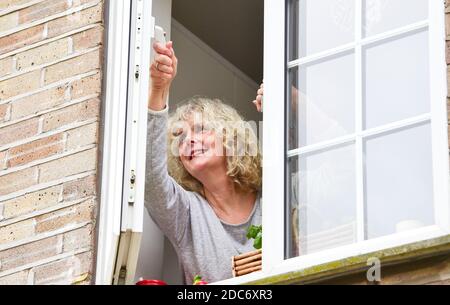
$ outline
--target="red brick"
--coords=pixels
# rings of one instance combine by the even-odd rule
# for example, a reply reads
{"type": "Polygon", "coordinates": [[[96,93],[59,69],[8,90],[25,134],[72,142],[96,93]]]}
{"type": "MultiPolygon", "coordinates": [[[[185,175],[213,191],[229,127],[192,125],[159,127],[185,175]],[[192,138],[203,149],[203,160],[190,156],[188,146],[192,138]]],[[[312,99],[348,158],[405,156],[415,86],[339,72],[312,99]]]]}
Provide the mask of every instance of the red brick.
{"type": "Polygon", "coordinates": [[[22,5],[32,1],[33,0],[4,0],[0,1],[0,10],[7,9],[20,5],[22,5]]]}
{"type": "Polygon", "coordinates": [[[82,203],[69,207],[47,214],[40,216],[36,217],[36,228],[35,226],[36,233],[41,233],[56,230],[68,226],[68,225],[91,221],[94,218],[95,204],[93,200],[89,200],[82,203]]]}
{"type": "Polygon", "coordinates": [[[33,119],[25,121],[19,123],[0,128],[0,146],[11,143],[17,141],[25,139],[38,134],[38,119],[33,119]]]}
{"type": "Polygon", "coordinates": [[[26,270],[15,273],[2,277],[0,277],[0,286],[9,285],[24,285],[28,284],[28,278],[29,270],[26,270]]]}
{"type": "Polygon", "coordinates": [[[80,275],[88,273],[92,270],[93,266],[93,257],[92,252],[86,252],[67,258],[52,262],[48,264],[33,268],[34,274],[34,284],[40,285],[45,284],[72,284],[80,275]]]}
{"type": "Polygon", "coordinates": [[[41,75],[40,71],[36,70],[36,71],[31,72],[14,77],[0,82],[0,99],[6,99],[40,88],[40,76],[41,75]]]}
{"type": "Polygon", "coordinates": [[[75,129],[69,130],[67,133],[66,150],[70,150],[82,147],[91,144],[98,143],[98,124],[99,123],[95,122],[88,125],[83,126],[75,129]]]}
{"type": "Polygon", "coordinates": [[[66,252],[79,250],[85,248],[90,248],[93,243],[93,228],[91,224],[87,225],[87,226],[65,233],[63,237],[63,251],[66,252]]]}
{"type": "Polygon", "coordinates": [[[45,68],[45,79],[44,81],[45,85],[71,77],[81,74],[89,72],[100,68],[101,58],[100,54],[100,50],[95,50],[77,57],[67,60],[45,68]]]}
{"type": "Polygon", "coordinates": [[[100,73],[97,73],[97,74],[78,80],[72,82],[70,86],[71,90],[71,97],[72,99],[76,99],[89,95],[96,94],[100,95],[101,91],[101,85],[102,87],[100,73]]]}
{"type": "Polygon", "coordinates": [[[44,132],[55,129],[68,124],[84,121],[89,119],[94,118],[99,116],[99,111],[100,101],[97,99],[92,99],[81,103],[66,107],[62,109],[43,115],[43,130],[44,132]]]}
{"type": "Polygon", "coordinates": [[[53,88],[16,100],[12,102],[11,116],[11,120],[15,120],[23,117],[35,114],[44,110],[50,109],[63,103],[65,99],[65,93],[66,87],[62,85],[57,87],[53,88]]]}
{"type": "Polygon", "coordinates": [[[7,164],[8,167],[12,167],[25,164],[31,162],[35,160],[41,159],[60,153],[62,153],[64,149],[63,134],[61,133],[41,139],[15,147],[10,149],[7,164]]]}
{"type": "Polygon", "coordinates": [[[54,37],[78,28],[91,24],[97,23],[102,21],[102,17],[103,9],[102,2],[99,5],[74,13],[68,16],[63,17],[53,20],[48,23],[48,37],[54,37]]]}
{"type": "Polygon", "coordinates": [[[19,11],[19,24],[28,23],[59,13],[63,12],[69,8],[67,0],[48,0],[31,6],[19,11]]]}
{"type": "Polygon", "coordinates": [[[74,51],[78,51],[91,48],[102,44],[103,42],[103,29],[102,25],[97,27],[93,28],[83,32],[77,34],[73,36],[73,45],[74,51]]]}
{"type": "Polygon", "coordinates": [[[41,24],[37,26],[23,30],[19,32],[0,38],[0,55],[32,44],[36,42],[41,41],[43,38],[44,25],[41,24]]]}
{"type": "Polygon", "coordinates": [[[77,174],[97,169],[96,168],[97,162],[97,151],[95,147],[91,149],[74,154],[55,160],[39,165],[39,183],[47,182],[77,174]]]}
{"type": "Polygon", "coordinates": [[[32,219],[22,221],[1,227],[0,228],[0,244],[8,243],[20,240],[34,236],[35,231],[34,230],[34,220],[32,219]]]}
{"type": "Polygon", "coordinates": [[[1,59],[0,62],[0,77],[10,74],[13,70],[13,61],[12,57],[8,57],[4,59],[1,59]]]}
{"type": "Polygon", "coordinates": [[[6,164],[7,150],[5,150],[0,152],[0,170],[4,169],[6,168],[6,164]]]}
{"type": "Polygon", "coordinates": [[[5,219],[9,219],[15,217],[23,215],[44,209],[58,204],[59,198],[60,192],[61,194],[62,185],[57,185],[37,191],[25,194],[9,200],[3,202],[4,207],[3,216],[5,219]]]}
{"type": "Polygon", "coordinates": [[[0,252],[0,271],[4,271],[10,269],[15,268],[41,260],[61,253],[62,247],[62,236],[55,236],[48,238],[6,250],[0,252]]]}
{"type": "Polygon", "coordinates": [[[9,105],[7,104],[1,104],[0,107],[0,122],[2,122],[6,120],[9,108],[9,105]]]}
{"type": "Polygon", "coordinates": [[[24,189],[33,185],[37,184],[37,168],[33,167],[5,175],[0,176],[0,196],[6,195],[13,192],[24,189]]]}
{"type": "Polygon", "coordinates": [[[66,201],[76,200],[88,196],[92,196],[96,194],[96,176],[89,176],[83,178],[72,181],[67,182],[63,184],[63,200],[66,201]]]}

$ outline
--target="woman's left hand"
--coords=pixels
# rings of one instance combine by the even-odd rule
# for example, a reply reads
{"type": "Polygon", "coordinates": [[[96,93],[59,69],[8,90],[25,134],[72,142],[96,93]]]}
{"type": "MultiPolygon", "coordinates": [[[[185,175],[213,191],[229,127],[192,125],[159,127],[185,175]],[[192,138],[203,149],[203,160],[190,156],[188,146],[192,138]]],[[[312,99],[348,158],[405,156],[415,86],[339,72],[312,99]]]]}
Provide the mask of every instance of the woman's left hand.
{"type": "Polygon", "coordinates": [[[263,95],[264,91],[264,84],[262,83],[257,91],[257,95],[255,100],[252,101],[253,103],[256,107],[258,112],[262,112],[263,95]]]}

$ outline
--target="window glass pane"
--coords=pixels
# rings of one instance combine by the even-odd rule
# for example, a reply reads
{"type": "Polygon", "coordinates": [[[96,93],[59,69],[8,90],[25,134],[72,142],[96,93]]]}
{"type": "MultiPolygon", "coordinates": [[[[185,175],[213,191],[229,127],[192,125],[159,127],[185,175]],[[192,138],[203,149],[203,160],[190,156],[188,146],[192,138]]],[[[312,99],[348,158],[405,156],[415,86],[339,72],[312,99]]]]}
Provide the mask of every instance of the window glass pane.
{"type": "Polygon", "coordinates": [[[428,2],[429,0],[363,0],[363,24],[364,22],[363,31],[366,37],[367,36],[378,34],[387,31],[406,26],[413,23],[425,20],[428,18],[428,2]]]}
{"type": "Polygon", "coordinates": [[[291,2],[289,14],[290,18],[289,23],[290,54],[289,59],[292,60],[309,55],[352,42],[354,38],[354,0],[297,0],[291,2]]]}
{"type": "Polygon", "coordinates": [[[288,253],[290,257],[312,253],[317,251],[352,243],[356,240],[355,220],[356,206],[354,145],[350,144],[332,149],[317,152],[302,156],[291,157],[288,163],[288,189],[289,211],[291,219],[289,231],[291,246],[288,253]]]}
{"type": "Polygon", "coordinates": [[[354,132],[354,89],[355,85],[354,72],[354,53],[349,53],[306,65],[291,70],[289,84],[289,132],[289,149],[294,149],[348,134],[354,132]]]}
{"type": "Polygon", "coordinates": [[[364,89],[365,97],[365,127],[370,128],[430,112],[430,99],[428,35],[428,31],[420,31],[412,34],[373,45],[364,50],[364,61],[363,65],[365,69],[364,89]]]}
{"type": "Polygon", "coordinates": [[[365,164],[367,221],[368,237],[372,238],[386,235],[422,226],[433,224],[433,197],[431,139],[431,129],[429,124],[424,124],[368,139],[365,144],[365,164]]]}

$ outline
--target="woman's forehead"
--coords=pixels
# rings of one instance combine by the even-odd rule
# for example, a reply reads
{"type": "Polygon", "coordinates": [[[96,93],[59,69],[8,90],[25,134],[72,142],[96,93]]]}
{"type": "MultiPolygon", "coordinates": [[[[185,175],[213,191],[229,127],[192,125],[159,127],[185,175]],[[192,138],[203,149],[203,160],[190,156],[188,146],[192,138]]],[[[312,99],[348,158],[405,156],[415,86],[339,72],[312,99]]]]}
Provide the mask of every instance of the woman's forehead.
{"type": "Polygon", "coordinates": [[[180,125],[192,127],[195,125],[202,125],[211,122],[211,119],[202,112],[191,112],[187,114],[179,121],[180,125]]]}

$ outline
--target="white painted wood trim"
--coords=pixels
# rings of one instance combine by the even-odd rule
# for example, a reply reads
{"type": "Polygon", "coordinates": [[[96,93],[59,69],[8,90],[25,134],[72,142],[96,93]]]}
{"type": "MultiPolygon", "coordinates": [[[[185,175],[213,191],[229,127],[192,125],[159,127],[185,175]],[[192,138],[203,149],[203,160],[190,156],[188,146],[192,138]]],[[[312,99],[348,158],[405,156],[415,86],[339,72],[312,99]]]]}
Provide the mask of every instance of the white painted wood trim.
{"type": "Polygon", "coordinates": [[[292,68],[298,66],[307,64],[329,57],[342,53],[354,50],[356,46],[366,46],[374,43],[381,42],[385,40],[419,30],[423,30],[427,28],[429,24],[428,20],[425,20],[397,29],[385,32],[366,38],[362,38],[358,41],[339,46],[325,51],[314,54],[298,59],[289,62],[287,67],[292,68]]]}
{"type": "Polygon", "coordinates": [[[263,176],[262,195],[263,205],[262,209],[263,247],[262,270],[267,273],[275,266],[281,263],[284,259],[285,239],[285,224],[284,220],[285,210],[285,137],[285,109],[286,105],[285,98],[286,61],[285,50],[285,1],[273,0],[264,0],[264,74],[265,86],[264,99],[270,101],[280,101],[276,103],[266,103],[264,107],[263,118],[264,123],[263,128],[263,176]]]}
{"type": "Polygon", "coordinates": [[[429,15],[430,25],[429,29],[430,79],[430,90],[431,112],[432,120],[431,124],[432,136],[433,177],[435,220],[438,226],[450,233],[449,169],[448,119],[447,106],[447,96],[448,88],[446,55],[445,10],[445,6],[443,1],[429,1],[429,15]]]}
{"type": "Polygon", "coordinates": [[[116,259],[120,229],[122,201],[123,172],[124,168],[123,164],[124,156],[126,113],[129,51],[130,16],[131,0],[122,1],[108,1],[107,23],[106,58],[104,86],[103,125],[103,139],[102,156],[100,200],[98,228],[95,284],[111,284],[116,259]]]}

